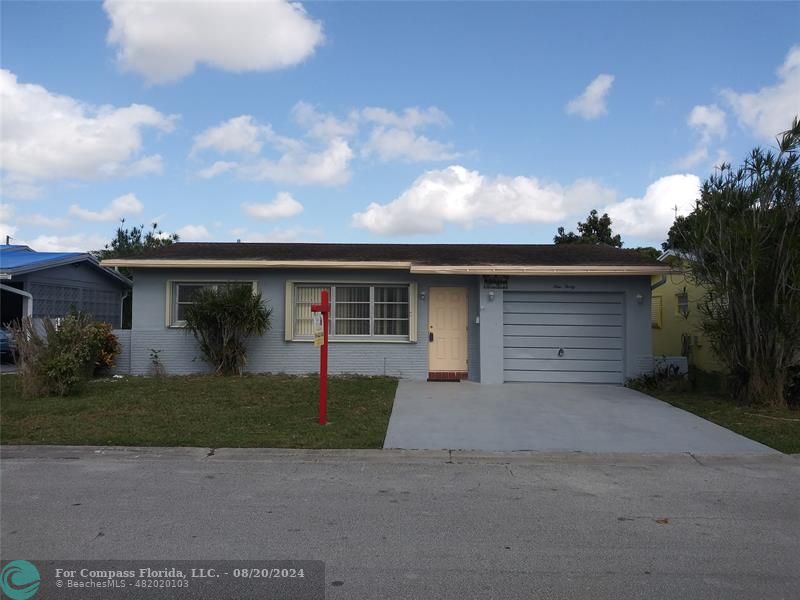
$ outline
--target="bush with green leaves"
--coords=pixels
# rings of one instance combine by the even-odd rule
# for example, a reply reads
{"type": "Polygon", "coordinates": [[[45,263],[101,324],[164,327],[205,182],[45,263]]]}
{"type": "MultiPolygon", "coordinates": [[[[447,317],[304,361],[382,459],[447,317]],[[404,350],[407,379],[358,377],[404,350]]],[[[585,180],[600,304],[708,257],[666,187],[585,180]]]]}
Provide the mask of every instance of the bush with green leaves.
{"type": "Polygon", "coordinates": [[[23,394],[30,398],[48,396],[66,396],[77,392],[91,377],[97,368],[107,368],[113,366],[113,362],[120,349],[119,342],[112,332],[110,325],[94,322],[85,314],[76,312],[56,321],[50,319],[36,320],[25,318],[13,325],[18,354],[17,363],[23,394]]]}
{"type": "Polygon", "coordinates": [[[241,374],[247,362],[247,339],[255,335],[263,335],[271,326],[271,309],[265,306],[260,292],[254,292],[250,285],[234,284],[227,284],[199,289],[192,297],[192,304],[187,307],[185,316],[186,328],[192,332],[198,343],[204,359],[214,368],[215,372],[225,375],[241,374]]]}
{"type": "Polygon", "coordinates": [[[778,153],[755,148],[739,169],[725,164],[703,184],[694,212],[676,221],[670,232],[668,244],[689,256],[690,279],[708,292],[700,307],[702,329],[732,379],[732,391],[741,402],[782,408],[787,406],[791,370],[797,366],[800,353],[800,120],[795,118],[791,128],[779,137],[778,153]]]}

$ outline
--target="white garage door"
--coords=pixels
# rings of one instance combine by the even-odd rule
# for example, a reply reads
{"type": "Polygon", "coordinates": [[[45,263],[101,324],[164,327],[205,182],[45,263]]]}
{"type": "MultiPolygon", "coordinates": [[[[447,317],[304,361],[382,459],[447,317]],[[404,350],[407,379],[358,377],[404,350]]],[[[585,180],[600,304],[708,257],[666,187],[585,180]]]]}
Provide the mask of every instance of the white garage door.
{"type": "Polygon", "coordinates": [[[623,383],[623,296],[619,294],[591,293],[504,292],[504,380],[508,382],[544,382],[623,383]]]}

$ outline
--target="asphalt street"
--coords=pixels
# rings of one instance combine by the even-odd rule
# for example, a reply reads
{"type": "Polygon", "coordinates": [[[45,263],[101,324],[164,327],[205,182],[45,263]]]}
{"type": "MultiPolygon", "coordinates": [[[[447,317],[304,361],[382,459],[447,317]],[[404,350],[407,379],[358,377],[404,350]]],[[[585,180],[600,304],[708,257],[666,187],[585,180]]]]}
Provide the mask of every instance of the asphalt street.
{"type": "Polygon", "coordinates": [[[258,560],[324,560],[327,598],[491,598],[684,599],[798,599],[800,591],[800,458],[774,454],[717,456],[684,454],[626,455],[372,451],[319,451],[2,447],[0,537],[3,559],[258,560]]]}

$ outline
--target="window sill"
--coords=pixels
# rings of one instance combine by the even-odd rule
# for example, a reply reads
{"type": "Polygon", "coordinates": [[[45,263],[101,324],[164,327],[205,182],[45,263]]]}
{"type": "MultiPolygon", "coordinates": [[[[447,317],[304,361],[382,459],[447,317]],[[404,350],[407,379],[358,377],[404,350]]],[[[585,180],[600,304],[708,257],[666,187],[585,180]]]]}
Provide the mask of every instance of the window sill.
{"type": "MultiPolygon", "coordinates": [[[[328,339],[329,343],[333,344],[346,343],[363,343],[372,344],[377,343],[400,344],[415,344],[418,342],[405,339],[371,338],[364,338],[358,339],[352,338],[354,339],[328,339]]],[[[291,339],[293,340],[285,340],[290,343],[313,343],[314,339],[291,339]]]]}

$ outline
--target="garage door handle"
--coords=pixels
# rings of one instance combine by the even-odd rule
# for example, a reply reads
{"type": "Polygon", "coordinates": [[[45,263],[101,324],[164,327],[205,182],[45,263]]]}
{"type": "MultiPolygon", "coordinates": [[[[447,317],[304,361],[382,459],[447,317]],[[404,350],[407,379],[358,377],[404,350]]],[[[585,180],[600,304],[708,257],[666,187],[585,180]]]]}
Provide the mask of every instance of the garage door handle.
{"type": "Polygon", "coordinates": [[[434,334],[433,332],[429,332],[429,342],[433,342],[434,340],[434,334]]]}
{"type": "Polygon", "coordinates": [[[564,355],[564,349],[562,348],[560,348],[558,352],[558,356],[561,357],[565,356],[564,355]]]}

